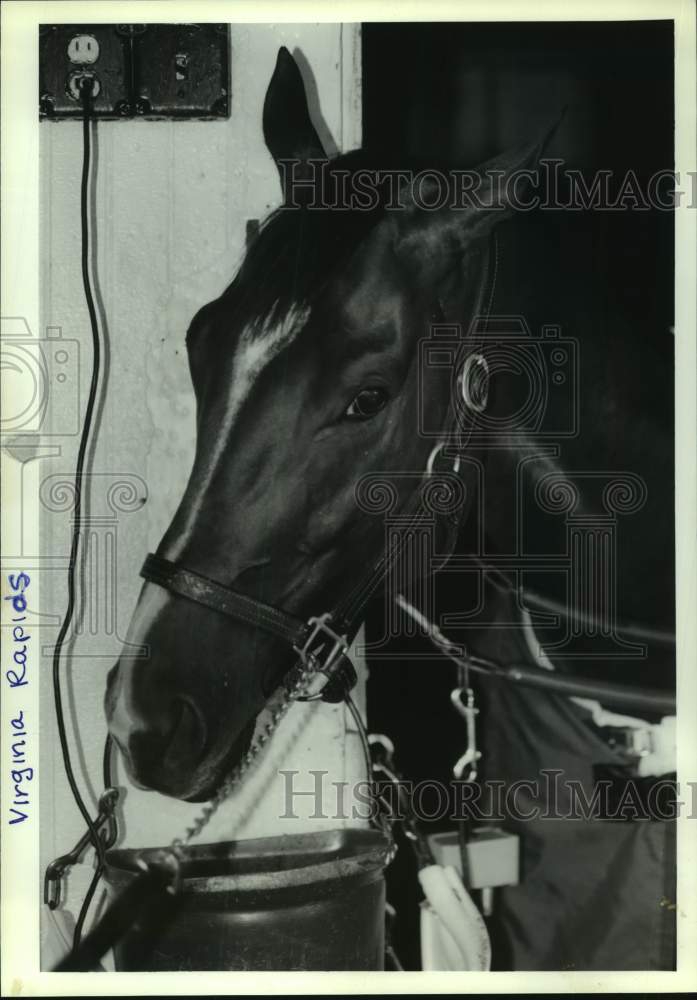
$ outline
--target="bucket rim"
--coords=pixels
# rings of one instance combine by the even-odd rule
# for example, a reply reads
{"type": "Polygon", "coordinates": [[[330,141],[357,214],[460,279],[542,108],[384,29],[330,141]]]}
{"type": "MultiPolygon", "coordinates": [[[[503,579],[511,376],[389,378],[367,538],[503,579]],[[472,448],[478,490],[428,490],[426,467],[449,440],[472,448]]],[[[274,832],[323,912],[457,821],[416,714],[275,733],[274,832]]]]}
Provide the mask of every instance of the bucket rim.
{"type": "MultiPolygon", "coordinates": [[[[181,889],[185,892],[245,892],[274,891],[307,884],[341,880],[359,875],[380,875],[390,860],[391,840],[385,833],[372,829],[342,828],[312,833],[292,834],[190,845],[182,849],[181,872],[181,889]]],[[[153,859],[167,848],[112,848],[106,854],[106,879],[112,882],[127,880],[139,872],[139,862],[153,859]]]]}

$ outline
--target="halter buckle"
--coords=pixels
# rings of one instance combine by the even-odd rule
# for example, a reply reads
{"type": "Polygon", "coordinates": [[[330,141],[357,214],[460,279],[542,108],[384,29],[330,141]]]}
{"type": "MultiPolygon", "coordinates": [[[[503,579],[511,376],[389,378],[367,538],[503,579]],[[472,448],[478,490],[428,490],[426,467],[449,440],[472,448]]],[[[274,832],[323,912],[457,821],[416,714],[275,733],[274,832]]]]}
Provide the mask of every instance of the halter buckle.
{"type": "Polygon", "coordinates": [[[293,647],[305,666],[314,666],[319,672],[326,672],[340,656],[345,655],[348,650],[348,643],[345,635],[340,635],[329,626],[332,615],[328,612],[320,616],[314,616],[309,618],[307,623],[311,630],[302,647],[295,645],[293,647]],[[330,639],[331,647],[322,662],[318,656],[325,647],[326,639],[330,639]],[[313,650],[313,646],[317,643],[318,637],[321,637],[318,648],[313,650]]]}
{"type": "Polygon", "coordinates": [[[326,680],[318,690],[315,686],[312,682],[299,700],[313,700],[324,697],[324,693],[337,669],[345,658],[349,648],[346,636],[340,634],[330,627],[331,613],[327,613],[309,618],[307,624],[311,630],[302,646],[294,645],[293,647],[304,667],[312,667],[316,674],[322,674],[326,680]]]}

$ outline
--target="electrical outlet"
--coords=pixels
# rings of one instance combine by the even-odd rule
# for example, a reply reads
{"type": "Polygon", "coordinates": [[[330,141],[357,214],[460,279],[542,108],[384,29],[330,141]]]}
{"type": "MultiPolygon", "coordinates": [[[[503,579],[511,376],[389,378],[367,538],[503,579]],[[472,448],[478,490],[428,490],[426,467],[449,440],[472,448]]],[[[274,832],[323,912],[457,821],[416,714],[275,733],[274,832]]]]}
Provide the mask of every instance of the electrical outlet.
{"type": "Polygon", "coordinates": [[[122,108],[130,106],[129,87],[127,77],[125,39],[118,34],[113,25],[70,25],[40,26],[39,39],[40,112],[42,118],[60,119],[81,117],[83,113],[79,89],[76,85],[80,74],[90,73],[94,79],[92,113],[97,118],[121,117],[122,108]],[[96,50],[96,57],[89,64],[83,61],[78,65],[75,59],[89,54],[91,58],[96,50]],[[87,49],[87,38],[96,49],[87,49]]]}
{"type": "Polygon", "coordinates": [[[53,120],[82,118],[81,86],[85,79],[92,81],[92,117],[100,119],[140,118],[149,119],[207,119],[226,118],[229,114],[229,26],[224,24],[140,24],[92,25],[73,24],[69,25],[42,25],[39,32],[40,118],[53,120]]]}
{"type": "Polygon", "coordinates": [[[93,64],[99,57],[100,49],[98,41],[93,35],[87,34],[76,34],[69,40],[67,51],[68,58],[71,63],[79,65],[93,64]]]}

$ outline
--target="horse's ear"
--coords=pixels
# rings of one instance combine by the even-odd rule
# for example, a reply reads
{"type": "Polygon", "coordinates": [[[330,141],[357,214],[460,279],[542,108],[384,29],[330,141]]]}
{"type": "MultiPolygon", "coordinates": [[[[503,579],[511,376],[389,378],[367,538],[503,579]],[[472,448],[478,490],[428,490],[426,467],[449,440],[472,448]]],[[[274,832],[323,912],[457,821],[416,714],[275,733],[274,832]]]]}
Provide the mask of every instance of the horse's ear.
{"type": "Polygon", "coordinates": [[[426,184],[420,183],[417,175],[400,194],[400,202],[405,210],[396,212],[397,239],[395,249],[403,260],[429,272],[428,281],[436,278],[434,271],[450,269],[460,256],[489,235],[497,224],[510,216],[516,211],[530,209],[530,186],[541,156],[559,123],[538,142],[503,153],[472,171],[456,172],[428,178],[426,184]]]}
{"type": "Polygon", "coordinates": [[[304,84],[298,65],[286,47],[280,47],[276,66],[267,90],[263,111],[263,129],[265,142],[276,163],[283,185],[285,174],[281,161],[288,160],[300,161],[294,172],[295,177],[300,178],[311,173],[306,163],[310,159],[326,159],[326,154],[310,117],[304,84]]]}

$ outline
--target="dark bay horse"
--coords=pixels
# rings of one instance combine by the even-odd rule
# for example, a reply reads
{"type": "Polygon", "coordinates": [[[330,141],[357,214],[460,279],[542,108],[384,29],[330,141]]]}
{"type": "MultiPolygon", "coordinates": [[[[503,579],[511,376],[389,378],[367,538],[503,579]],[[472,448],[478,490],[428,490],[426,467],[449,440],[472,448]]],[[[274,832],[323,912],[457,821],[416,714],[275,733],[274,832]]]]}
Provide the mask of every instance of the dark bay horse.
{"type": "MultiPolygon", "coordinates": [[[[311,204],[306,182],[298,206],[287,203],[264,223],[230,287],[195,315],[186,338],[197,407],[196,456],[182,502],[155,555],[209,580],[301,619],[326,612],[342,600],[381,551],[384,527],[356,505],[356,484],[369,473],[412,473],[398,489],[397,510],[406,509],[429,460],[434,441],[419,434],[419,420],[445,428],[452,416],[452,399],[429,372],[420,372],[418,347],[433,322],[459,324],[464,331],[484,304],[491,230],[512,206],[505,181],[514,171],[534,166],[540,150],[535,145],[518,154],[500,158],[481,171],[476,200],[466,205],[435,207],[435,198],[423,189],[418,200],[408,181],[402,185],[399,207],[388,207],[394,192],[378,186],[378,202],[346,210],[311,204]]],[[[205,607],[149,580],[143,586],[128,634],[128,642],[149,648],[148,659],[131,658],[126,650],[109,675],[105,706],[110,730],[135,783],[190,802],[209,798],[249,745],[257,715],[294,660],[293,649],[278,636],[205,607]]],[[[303,83],[293,58],[282,48],[267,94],[264,112],[264,137],[283,177],[290,160],[300,181],[312,179],[311,162],[326,158],[309,114],[303,83]]],[[[332,160],[327,175],[338,180],[374,166],[360,150],[332,160]]],[[[464,367],[473,347],[466,344],[458,362],[464,367]]]]}

